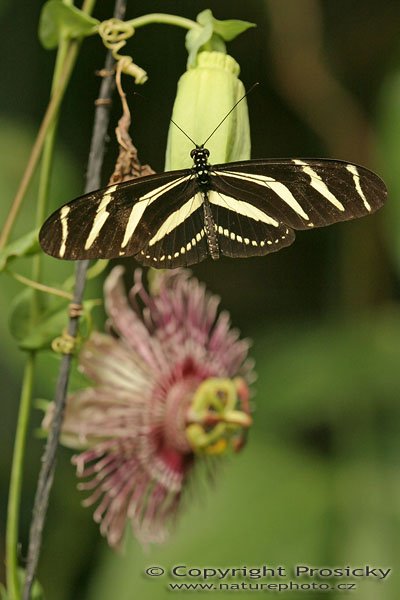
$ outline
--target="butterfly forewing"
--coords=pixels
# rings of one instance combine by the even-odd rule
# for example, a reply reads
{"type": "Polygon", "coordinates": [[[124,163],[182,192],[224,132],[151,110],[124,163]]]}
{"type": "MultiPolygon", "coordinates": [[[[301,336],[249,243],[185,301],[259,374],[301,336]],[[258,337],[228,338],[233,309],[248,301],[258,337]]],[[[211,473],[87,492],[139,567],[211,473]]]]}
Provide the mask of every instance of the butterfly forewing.
{"type": "Polygon", "coordinates": [[[63,206],[49,217],[42,227],[39,236],[41,246],[49,254],[58,258],[74,260],[82,259],[109,258],[134,255],[139,252],[171,213],[178,208],[182,197],[187,194],[195,195],[196,190],[191,171],[189,169],[144,177],[108,187],[83,196],[63,206]]]}
{"type": "Polygon", "coordinates": [[[324,226],[340,221],[353,219],[373,212],[382,206],[386,198],[386,187],[379,177],[367,169],[341,161],[327,160],[285,159],[281,160],[263,160],[247,161],[213,166],[213,171],[216,176],[213,185],[219,192],[224,193],[246,202],[253,207],[257,207],[271,217],[294,229],[304,229],[324,226]]]}

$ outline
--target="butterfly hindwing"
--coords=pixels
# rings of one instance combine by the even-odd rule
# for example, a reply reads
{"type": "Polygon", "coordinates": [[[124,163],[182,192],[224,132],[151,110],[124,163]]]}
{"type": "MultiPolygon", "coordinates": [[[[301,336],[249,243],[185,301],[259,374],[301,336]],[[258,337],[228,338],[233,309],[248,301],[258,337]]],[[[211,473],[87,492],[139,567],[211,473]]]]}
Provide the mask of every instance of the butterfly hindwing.
{"type": "Polygon", "coordinates": [[[201,193],[197,192],[193,197],[182,206],[180,210],[170,215],[170,219],[166,221],[155,231],[153,236],[148,243],[135,258],[143,265],[161,268],[172,268],[192,265],[200,262],[208,256],[208,247],[204,224],[204,213],[201,193]]]}
{"type": "Polygon", "coordinates": [[[218,243],[221,254],[231,257],[261,256],[278,250],[291,244],[295,238],[293,230],[281,222],[272,218],[266,213],[240,199],[213,190],[208,193],[218,237],[218,243]]]}

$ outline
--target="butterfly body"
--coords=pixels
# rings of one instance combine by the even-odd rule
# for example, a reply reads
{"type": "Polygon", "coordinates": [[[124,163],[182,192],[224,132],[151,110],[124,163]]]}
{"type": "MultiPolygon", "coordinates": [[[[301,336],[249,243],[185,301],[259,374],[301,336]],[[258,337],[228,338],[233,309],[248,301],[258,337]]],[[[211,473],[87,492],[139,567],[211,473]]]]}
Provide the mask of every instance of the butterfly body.
{"type": "Polygon", "coordinates": [[[217,233],[217,229],[214,220],[208,194],[211,189],[212,185],[210,172],[211,166],[208,161],[209,154],[209,150],[201,146],[197,146],[191,151],[191,156],[194,162],[193,170],[199,190],[202,195],[203,199],[204,230],[206,235],[208,248],[210,256],[213,260],[217,260],[220,256],[217,233]]]}
{"type": "Polygon", "coordinates": [[[48,218],[41,230],[39,238],[42,248],[49,254],[58,258],[73,260],[133,256],[142,264],[160,268],[173,268],[197,263],[209,257],[215,260],[221,256],[238,257],[261,256],[290,245],[295,239],[294,230],[314,228],[371,214],[383,205],[387,194],[385,186],[379,177],[367,169],[343,161],[323,159],[262,159],[214,165],[209,163],[209,151],[202,146],[197,146],[191,151],[194,167],[135,179],[87,194],[65,205],[48,218]]]}

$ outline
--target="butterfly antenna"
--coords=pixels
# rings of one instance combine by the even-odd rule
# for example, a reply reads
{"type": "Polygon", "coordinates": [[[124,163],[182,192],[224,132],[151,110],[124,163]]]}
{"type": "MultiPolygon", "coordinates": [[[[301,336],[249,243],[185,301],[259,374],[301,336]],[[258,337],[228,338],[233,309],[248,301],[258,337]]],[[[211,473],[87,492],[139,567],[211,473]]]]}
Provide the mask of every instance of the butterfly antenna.
{"type": "Polygon", "coordinates": [[[205,145],[208,141],[214,134],[217,130],[233,111],[241,101],[249,95],[259,83],[255,82],[250,88],[234,105],[220,122],[204,142],[201,146],[202,147],[206,146],[205,145]]]}
{"type": "Polygon", "coordinates": [[[193,143],[195,147],[199,147],[198,146],[194,141],[179,125],[171,118],[170,120],[185,136],[193,143]]]}

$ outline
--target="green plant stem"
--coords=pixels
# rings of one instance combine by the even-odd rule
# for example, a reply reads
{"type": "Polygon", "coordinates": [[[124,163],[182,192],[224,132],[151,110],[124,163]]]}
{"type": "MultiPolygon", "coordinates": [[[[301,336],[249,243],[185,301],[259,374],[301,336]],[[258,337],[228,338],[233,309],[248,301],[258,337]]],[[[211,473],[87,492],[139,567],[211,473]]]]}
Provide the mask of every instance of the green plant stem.
{"type": "MultiPolygon", "coordinates": [[[[19,535],[18,518],[20,508],[23,470],[26,442],[30,413],[35,364],[35,352],[30,352],[28,356],[23,378],[20,406],[20,410],[18,418],[9,497],[7,525],[7,542],[6,569],[10,600],[17,600],[21,597],[18,578],[18,539],[19,535]]],[[[58,107],[45,131],[43,157],[41,165],[36,216],[36,226],[39,227],[43,220],[46,209],[49,190],[50,176],[53,163],[55,134],[56,130],[58,107]]],[[[40,300],[39,293],[41,270],[41,257],[39,253],[33,258],[32,271],[32,278],[36,284],[36,290],[32,297],[30,309],[30,320],[33,325],[37,322],[40,312],[40,300]]],[[[68,49],[68,41],[62,40],[58,51],[52,86],[52,92],[56,91],[59,80],[63,72],[63,67],[68,49]]],[[[15,277],[27,285],[28,280],[20,276],[15,277]]]]}
{"type": "MultiPolygon", "coordinates": [[[[48,106],[30,155],[27,165],[11,207],[0,235],[0,249],[6,245],[13,226],[42,152],[44,143],[48,132],[52,127],[53,120],[61,103],[75,64],[81,42],[80,38],[75,40],[69,40],[59,73],[58,82],[48,106]]],[[[161,13],[151,13],[125,22],[127,26],[137,28],[154,23],[163,23],[178,26],[189,30],[202,28],[197,22],[180,16],[161,13]]],[[[91,14],[96,0],[85,0],[82,6],[82,11],[91,14]]],[[[38,211],[42,209],[43,204],[39,201],[38,211]]]]}
{"type": "Polygon", "coordinates": [[[24,285],[36,290],[52,295],[64,298],[68,300],[72,301],[73,297],[72,294],[66,291],[42,284],[34,280],[28,278],[20,274],[14,272],[10,270],[7,270],[6,273],[24,285]]]}
{"type": "MultiPolygon", "coordinates": [[[[65,407],[69,376],[72,358],[72,354],[64,354],[61,361],[55,394],[53,419],[48,436],[42,460],[35,497],[30,531],[25,580],[23,592],[23,600],[29,600],[37,569],[41,548],[43,531],[56,464],[56,455],[65,407]]],[[[109,119],[110,106],[109,105],[114,87],[114,78],[109,76],[104,78],[100,86],[99,101],[96,106],[95,117],[86,177],[85,193],[89,192],[100,187],[101,177],[101,170],[105,149],[105,143],[109,119]]],[[[78,305],[82,303],[88,265],[89,261],[78,261],[76,268],[76,278],[73,302],[78,305]]],[[[67,329],[69,335],[75,338],[78,332],[79,320],[78,314],[70,314],[67,329]]],[[[115,0],[114,18],[121,19],[125,16],[127,0],[115,0]]],[[[107,55],[104,72],[111,73],[114,66],[114,61],[110,50],[107,55]]]]}
{"type": "Polygon", "coordinates": [[[124,23],[128,26],[131,26],[136,29],[146,25],[156,23],[160,23],[178,26],[189,30],[194,29],[201,29],[201,25],[195,21],[176,15],[167,14],[163,13],[150,13],[152,14],[145,15],[127,21],[124,23]]]}
{"type": "Polygon", "coordinates": [[[6,219],[0,239],[0,248],[3,248],[7,242],[13,226],[19,212],[23,200],[36,168],[40,157],[47,134],[60,105],[77,57],[79,45],[75,42],[71,42],[66,56],[59,84],[50,101],[41,124],[24,173],[11,207],[6,219]]]}
{"type": "MultiPolygon", "coordinates": [[[[55,111],[54,117],[47,130],[44,142],[40,172],[36,213],[36,227],[39,228],[42,224],[46,216],[50,186],[50,181],[54,158],[54,149],[58,119],[58,110],[55,111]]],[[[60,43],[57,54],[51,91],[52,96],[56,93],[63,71],[63,67],[68,53],[69,41],[63,38],[60,43]]],[[[42,266],[41,254],[39,253],[33,257],[32,274],[32,279],[40,283],[41,275],[41,264],[42,266]]],[[[37,294],[34,293],[33,301],[37,306],[37,294]]],[[[36,313],[39,307],[36,306],[36,313]]]]}
{"type": "Polygon", "coordinates": [[[19,529],[18,525],[22,483],[23,467],[30,412],[35,362],[35,357],[32,352],[28,356],[24,371],[19,410],[18,419],[18,425],[15,438],[12,468],[9,491],[6,538],[6,570],[8,597],[12,600],[19,600],[21,596],[18,575],[18,539],[19,529]]]}
{"type": "MultiPolygon", "coordinates": [[[[25,455],[26,439],[31,407],[31,402],[35,363],[35,352],[30,352],[28,356],[22,384],[21,401],[21,407],[18,419],[14,454],[9,499],[9,507],[7,525],[7,537],[10,541],[7,545],[6,565],[8,586],[11,590],[10,595],[11,600],[17,600],[21,597],[18,578],[18,537],[19,533],[18,520],[21,498],[23,467],[25,455]]],[[[53,164],[55,133],[56,129],[58,108],[47,128],[43,140],[44,144],[43,157],[41,165],[38,194],[38,201],[36,215],[36,226],[39,227],[44,218],[49,192],[50,176],[53,164]]],[[[36,290],[32,297],[30,312],[30,319],[32,324],[36,323],[40,312],[40,302],[39,293],[41,270],[41,257],[39,253],[33,258],[32,271],[32,278],[36,283],[36,290]]],[[[62,73],[68,49],[68,42],[65,40],[60,43],[53,78],[52,91],[57,90],[57,86],[62,73]]],[[[15,277],[19,279],[24,279],[20,276],[15,277]]]]}
{"type": "MultiPolygon", "coordinates": [[[[0,241],[0,247],[5,246],[43,149],[43,157],[41,166],[36,215],[36,226],[40,226],[44,219],[47,208],[50,180],[53,163],[55,138],[58,111],[76,61],[80,45],[80,40],[62,40],[58,50],[52,85],[52,96],[40,128],[18,191],[6,221],[0,241]]],[[[8,592],[10,600],[20,600],[21,596],[18,574],[18,561],[19,515],[21,499],[23,469],[34,379],[35,353],[28,353],[23,379],[14,450],[8,504],[6,538],[6,571],[8,592]]],[[[33,258],[32,277],[40,287],[41,269],[41,257],[38,255],[33,258]]],[[[33,324],[40,314],[39,294],[35,293],[32,298],[31,311],[31,320],[33,324]]],[[[91,13],[97,0],[86,0],[82,8],[86,12],[91,13]]]]}
{"type": "MultiPolygon", "coordinates": [[[[68,48],[65,53],[65,58],[62,66],[58,82],[47,108],[29,157],[27,165],[16,194],[2,230],[0,237],[0,249],[6,245],[13,226],[19,212],[23,200],[36,168],[42,152],[47,133],[59,108],[72,73],[79,51],[81,40],[68,40],[68,48]]],[[[92,12],[96,0],[85,0],[82,7],[83,11],[89,14],[92,12]]]]}

